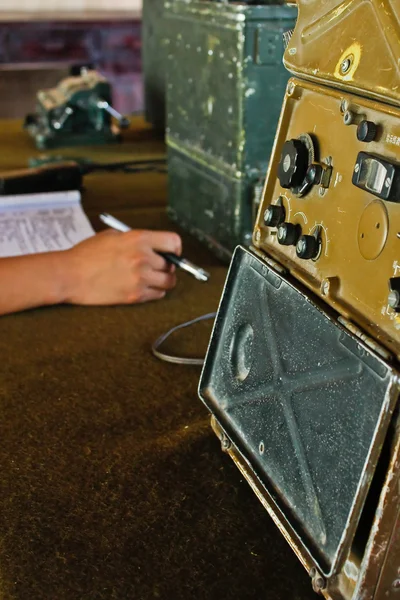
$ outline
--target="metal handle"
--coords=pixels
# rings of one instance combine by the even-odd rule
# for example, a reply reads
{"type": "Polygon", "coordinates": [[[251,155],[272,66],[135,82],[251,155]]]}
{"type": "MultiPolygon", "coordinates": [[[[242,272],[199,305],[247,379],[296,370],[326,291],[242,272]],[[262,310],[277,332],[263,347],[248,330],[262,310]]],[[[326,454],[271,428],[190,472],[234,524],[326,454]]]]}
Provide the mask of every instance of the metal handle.
{"type": "Polygon", "coordinates": [[[104,110],[119,121],[119,123],[122,128],[126,128],[129,127],[130,122],[127,118],[122,115],[111,106],[107,101],[103,100],[98,100],[96,104],[98,108],[104,110]]]}
{"type": "Polygon", "coordinates": [[[67,106],[61,116],[57,121],[52,121],[52,125],[54,129],[58,130],[62,129],[62,128],[67,120],[74,111],[73,110],[70,106],[67,106]]]}

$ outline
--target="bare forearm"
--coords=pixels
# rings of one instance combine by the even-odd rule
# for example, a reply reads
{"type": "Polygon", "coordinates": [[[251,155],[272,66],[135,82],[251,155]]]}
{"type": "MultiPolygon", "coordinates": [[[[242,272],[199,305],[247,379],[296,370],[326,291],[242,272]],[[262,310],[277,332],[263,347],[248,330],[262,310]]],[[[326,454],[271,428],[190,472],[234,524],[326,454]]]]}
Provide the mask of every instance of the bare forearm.
{"type": "Polygon", "coordinates": [[[67,252],[53,252],[48,253],[6,258],[0,258],[0,315],[18,311],[39,306],[57,304],[66,301],[68,294],[69,278],[68,257],[67,252]]]}
{"type": "Polygon", "coordinates": [[[137,230],[124,233],[108,231],[96,235],[67,250],[12,258],[0,258],[0,315],[40,306],[63,303],[90,305],[111,305],[143,302],[162,298],[168,290],[175,286],[175,275],[169,266],[156,251],[181,253],[181,241],[177,234],[169,232],[153,232],[137,230]]]}

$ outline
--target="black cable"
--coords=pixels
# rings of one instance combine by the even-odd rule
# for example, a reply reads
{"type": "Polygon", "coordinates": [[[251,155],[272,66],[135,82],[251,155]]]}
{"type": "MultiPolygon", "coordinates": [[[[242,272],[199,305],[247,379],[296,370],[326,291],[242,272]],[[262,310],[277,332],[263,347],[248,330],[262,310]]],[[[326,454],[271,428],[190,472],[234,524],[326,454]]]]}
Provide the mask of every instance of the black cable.
{"type": "Polygon", "coordinates": [[[80,165],[82,173],[85,175],[93,172],[104,171],[112,172],[115,171],[136,172],[140,172],[144,170],[156,169],[160,165],[166,166],[166,158],[156,158],[152,159],[139,159],[128,161],[105,163],[91,163],[83,165],[80,165]]]}

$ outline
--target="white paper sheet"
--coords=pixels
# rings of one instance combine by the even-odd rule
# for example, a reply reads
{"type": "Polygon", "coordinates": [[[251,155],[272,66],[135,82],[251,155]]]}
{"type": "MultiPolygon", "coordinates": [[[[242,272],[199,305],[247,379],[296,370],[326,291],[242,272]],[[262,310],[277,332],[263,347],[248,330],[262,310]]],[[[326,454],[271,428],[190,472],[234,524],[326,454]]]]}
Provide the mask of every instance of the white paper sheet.
{"type": "Polygon", "coordinates": [[[0,257],[16,256],[20,255],[67,249],[95,234],[81,206],[79,191],[65,192],[12,196],[0,196],[0,257]]]}

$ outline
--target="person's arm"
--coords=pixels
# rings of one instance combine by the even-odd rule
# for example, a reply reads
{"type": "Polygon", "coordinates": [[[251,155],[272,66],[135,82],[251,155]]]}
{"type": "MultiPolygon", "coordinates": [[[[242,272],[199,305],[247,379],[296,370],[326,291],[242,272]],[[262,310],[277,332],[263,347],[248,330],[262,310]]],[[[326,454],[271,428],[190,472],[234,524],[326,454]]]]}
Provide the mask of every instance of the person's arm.
{"type": "Polygon", "coordinates": [[[174,287],[176,282],[174,270],[155,250],[181,254],[181,240],[176,233],[134,230],[124,233],[108,230],[84,241],[69,250],[0,259],[0,315],[39,306],[63,303],[94,305],[107,305],[137,303],[162,298],[168,290],[174,287]]]}

